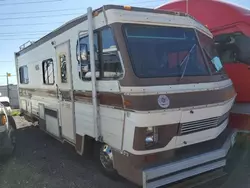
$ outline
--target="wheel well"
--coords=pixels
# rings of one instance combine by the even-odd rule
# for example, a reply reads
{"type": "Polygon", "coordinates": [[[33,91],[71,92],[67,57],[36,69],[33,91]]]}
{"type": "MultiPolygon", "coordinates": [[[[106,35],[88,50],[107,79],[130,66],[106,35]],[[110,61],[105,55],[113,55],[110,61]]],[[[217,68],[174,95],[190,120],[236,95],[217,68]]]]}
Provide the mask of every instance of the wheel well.
{"type": "Polygon", "coordinates": [[[84,149],[83,151],[84,155],[89,156],[93,156],[94,152],[95,145],[97,144],[97,143],[94,138],[91,137],[87,135],[85,135],[84,138],[84,149]]]}

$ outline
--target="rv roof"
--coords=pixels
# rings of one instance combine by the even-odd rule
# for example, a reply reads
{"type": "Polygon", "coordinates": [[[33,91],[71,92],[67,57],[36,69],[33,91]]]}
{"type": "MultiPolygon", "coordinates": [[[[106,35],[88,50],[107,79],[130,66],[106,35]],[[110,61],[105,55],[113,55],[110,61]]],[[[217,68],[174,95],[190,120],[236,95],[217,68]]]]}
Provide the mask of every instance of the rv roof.
{"type": "MultiPolygon", "coordinates": [[[[16,56],[20,56],[20,55],[25,53],[48,41],[64,32],[81,23],[87,19],[87,14],[85,14],[83,15],[78,17],[67,22],[61,26],[43,37],[30,45],[22,49],[18,52],[17,51],[16,56]]],[[[143,8],[135,7],[131,7],[131,11],[148,12],[155,13],[166,14],[182,16],[189,17],[193,19],[195,19],[189,15],[185,13],[170,11],[155,9],[143,8]]],[[[100,12],[104,10],[113,9],[120,9],[124,10],[124,6],[114,5],[104,5],[104,6],[93,11],[94,12],[100,12]]]]}

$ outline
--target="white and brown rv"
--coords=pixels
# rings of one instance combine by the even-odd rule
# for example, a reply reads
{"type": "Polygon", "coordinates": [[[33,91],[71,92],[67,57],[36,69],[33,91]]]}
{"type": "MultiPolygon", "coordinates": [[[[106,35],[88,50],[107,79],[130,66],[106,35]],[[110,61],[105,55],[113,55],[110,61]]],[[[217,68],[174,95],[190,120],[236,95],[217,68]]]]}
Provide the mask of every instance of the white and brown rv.
{"type": "Polygon", "coordinates": [[[18,79],[20,102],[20,107],[25,116],[34,121],[38,121],[40,128],[61,141],[66,141],[75,146],[77,152],[82,155],[90,148],[95,148],[98,161],[105,172],[110,174],[117,173],[131,181],[146,188],[156,187],[167,184],[219,168],[223,168],[226,164],[226,157],[233,144],[234,131],[228,129],[228,116],[236,95],[231,81],[224,72],[213,46],[213,38],[208,29],[188,15],[180,13],[125,6],[106,5],[94,11],[89,7],[88,13],[69,22],[28,46],[24,46],[15,54],[18,79]]]}

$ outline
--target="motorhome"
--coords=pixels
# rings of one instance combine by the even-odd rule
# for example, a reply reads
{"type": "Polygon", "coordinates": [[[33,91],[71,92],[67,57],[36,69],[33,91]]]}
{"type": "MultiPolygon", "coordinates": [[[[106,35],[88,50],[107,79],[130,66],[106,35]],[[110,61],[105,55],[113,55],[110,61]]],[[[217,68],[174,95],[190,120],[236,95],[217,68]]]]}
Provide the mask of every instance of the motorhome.
{"type": "Polygon", "coordinates": [[[156,187],[168,184],[225,166],[227,155],[234,142],[235,132],[227,127],[228,123],[228,114],[234,102],[236,95],[232,82],[225,73],[218,57],[212,45],[212,35],[208,29],[187,14],[126,6],[106,5],[94,11],[89,7],[87,14],[70,21],[37,41],[27,46],[23,46],[15,55],[19,90],[20,106],[22,113],[30,119],[39,122],[39,127],[62,142],[67,142],[72,144],[80,155],[94,148],[98,162],[104,171],[110,175],[118,174],[145,188],[156,187]],[[209,46],[209,56],[204,52],[202,42],[206,42],[209,46]]]}

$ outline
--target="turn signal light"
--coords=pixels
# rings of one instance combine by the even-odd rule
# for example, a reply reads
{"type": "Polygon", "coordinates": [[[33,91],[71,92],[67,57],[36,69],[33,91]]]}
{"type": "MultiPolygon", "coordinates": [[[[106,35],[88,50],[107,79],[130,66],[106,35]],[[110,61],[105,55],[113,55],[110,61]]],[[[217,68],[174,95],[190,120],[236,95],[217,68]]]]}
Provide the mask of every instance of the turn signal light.
{"type": "Polygon", "coordinates": [[[1,125],[5,125],[7,123],[7,119],[5,115],[2,115],[1,120],[1,125]]]}
{"type": "Polygon", "coordinates": [[[96,11],[93,13],[93,17],[98,16],[99,15],[98,11],[96,11]]]}
{"type": "Polygon", "coordinates": [[[131,106],[131,102],[127,100],[123,100],[125,101],[123,102],[125,107],[127,107],[131,106]]]}

